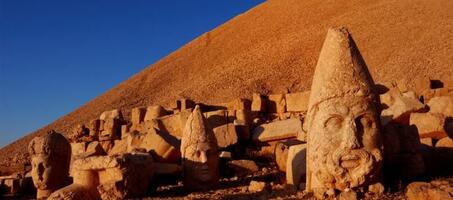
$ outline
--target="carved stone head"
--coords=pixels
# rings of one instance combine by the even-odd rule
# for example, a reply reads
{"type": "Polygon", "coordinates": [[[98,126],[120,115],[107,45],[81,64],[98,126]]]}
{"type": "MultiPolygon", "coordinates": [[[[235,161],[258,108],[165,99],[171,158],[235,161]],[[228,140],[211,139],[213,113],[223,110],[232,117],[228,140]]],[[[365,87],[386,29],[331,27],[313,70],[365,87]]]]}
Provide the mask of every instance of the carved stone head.
{"type": "Polygon", "coordinates": [[[341,190],[361,186],[368,183],[376,178],[380,172],[382,157],[382,148],[379,116],[377,108],[379,102],[377,96],[372,90],[373,82],[366,65],[348,31],[344,28],[338,29],[329,29],[316,68],[312,84],[307,117],[304,127],[308,132],[308,146],[307,157],[308,162],[307,189],[336,189],[341,190]]]}
{"type": "Polygon", "coordinates": [[[181,144],[181,152],[183,160],[184,176],[184,182],[185,186],[194,189],[206,189],[214,185],[218,182],[219,174],[219,159],[217,150],[218,148],[214,134],[211,129],[207,127],[206,119],[205,119],[200,110],[199,106],[196,106],[194,110],[187,120],[183,133],[181,144]]]}
{"type": "Polygon", "coordinates": [[[70,145],[64,136],[51,130],[46,136],[40,137],[36,137],[29,143],[29,152],[31,159],[32,170],[31,173],[34,184],[38,190],[37,198],[39,199],[48,197],[50,193],[66,185],[68,176],[71,152],[70,145]]]}

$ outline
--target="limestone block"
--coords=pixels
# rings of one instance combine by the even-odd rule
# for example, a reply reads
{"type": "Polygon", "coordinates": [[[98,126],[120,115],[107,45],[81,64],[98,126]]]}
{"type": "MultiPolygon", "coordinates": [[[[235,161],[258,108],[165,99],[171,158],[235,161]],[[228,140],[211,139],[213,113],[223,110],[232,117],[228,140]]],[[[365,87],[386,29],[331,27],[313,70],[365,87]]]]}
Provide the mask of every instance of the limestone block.
{"type": "Polygon", "coordinates": [[[126,139],[123,139],[119,140],[114,140],[113,142],[113,146],[109,153],[109,155],[119,154],[122,153],[126,153],[128,149],[128,143],[126,139]]]}
{"type": "Polygon", "coordinates": [[[103,128],[99,136],[99,140],[101,141],[108,140],[119,139],[120,137],[120,133],[121,129],[120,120],[119,120],[115,118],[107,118],[109,119],[105,119],[103,124],[103,128]]]}
{"type": "Polygon", "coordinates": [[[131,110],[131,123],[134,124],[139,124],[143,122],[145,117],[146,111],[146,109],[142,107],[136,107],[131,110]]]}
{"type": "Polygon", "coordinates": [[[123,119],[121,111],[117,109],[113,109],[115,110],[105,111],[101,114],[99,118],[100,120],[104,120],[104,121],[108,119],[117,119],[121,120],[123,119]]]}
{"type": "Polygon", "coordinates": [[[95,140],[97,140],[98,137],[100,132],[101,127],[100,126],[100,120],[98,119],[93,119],[95,120],[91,120],[88,125],[89,133],[90,136],[95,140]]]}
{"type": "Polygon", "coordinates": [[[182,137],[182,131],[187,120],[191,112],[190,110],[184,110],[178,113],[157,118],[152,120],[152,126],[157,129],[159,133],[162,132],[162,134],[168,134],[179,139],[182,137]]]}
{"type": "Polygon", "coordinates": [[[179,164],[167,163],[161,163],[157,162],[155,163],[154,164],[154,171],[157,176],[157,174],[164,175],[180,175],[182,172],[182,166],[178,165],[179,164]]]}
{"type": "Polygon", "coordinates": [[[216,138],[217,143],[219,148],[224,148],[237,143],[238,139],[235,126],[233,123],[229,123],[217,127],[213,129],[214,134],[216,138]]]}
{"type": "Polygon", "coordinates": [[[395,121],[400,123],[407,124],[409,121],[409,117],[411,113],[420,111],[425,107],[423,103],[421,103],[418,99],[403,95],[398,91],[393,90],[383,96],[390,95],[389,97],[381,97],[382,103],[389,104],[391,105],[385,105],[389,108],[384,109],[381,114],[381,121],[383,125],[384,125],[391,121],[395,121]]]}
{"type": "Polygon", "coordinates": [[[240,122],[236,120],[234,120],[233,123],[235,126],[237,134],[239,140],[248,141],[250,138],[250,126],[246,125],[244,122],[240,122]]]}
{"type": "Polygon", "coordinates": [[[140,148],[144,148],[148,152],[152,154],[154,159],[158,162],[173,163],[177,162],[181,157],[179,149],[178,150],[179,141],[176,137],[167,133],[151,128],[144,136],[142,142],[141,140],[140,148]]]}
{"type": "Polygon", "coordinates": [[[253,93],[252,97],[252,101],[251,110],[253,111],[260,112],[264,112],[266,109],[266,101],[263,96],[257,93],[253,93]]]}
{"type": "Polygon", "coordinates": [[[236,120],[243,123],[243,124],[247,125],[251,125],[254,117],[254,115],[256,114],[249,110],[236,110],[236,120]]]}
{"type": "Polygon", "coordinates": [[[445,116],[441,114],[435,113],[412,113],[410,116],[410,124],[416,126],[418,130],[419,134],[421,138],[432,137],[430,138],[440,139],[448,136],[447,135],[445,128],[445,116]]]}
{"type": "Polygon", "coordinates": [[[420,143],[428,146],[431,147],[433,146],[433,139],[431,138],[420,138],[420,143]]]}
{"type": "Polygon", "coordinates": [[[283,172],[286,172],[286,165],[288,157],[289,148],[294,145],[301,144],[302,142],[298,140],[294,139],[290,139],[290,140],[276,142],[274,151],[275,161],[277,165],[279,170],[283,172]]]}
{"type": "Polygon", "coordinates": [[[235,99],[227,103],[223,104],[227,109],[228,110],[251,110],[251,101],[247,99],[237,98],[239,99],[235,99]]]}
{"type": "Polygon", "coordinates": [[[435,97],[429,100],[430,101],[426,104],[429,106],[430,110],[429,112],[434,113],[441,113],[445,115],[445,116],[449,116],[453,117],[453,97],[446,96],[443,96],[439,97],[435,97]]]}
{"type": "Polygon", "coordinates": [[[272,94],[274,95],[269,95],[268,100],[266,107],[267,108],[267,112],[272,113],[285,113],[286,111],[286,105],[285,94],[272,94]]]}
{"type": "Polygon", "coordinates": [[[285,95],[286,103],[286,111],[291,112],[306,112],[308,109],[308,102],[310,94],[310,91],[304,91],[306,92],[290,93],[285,95]]]}
{"type": "Polygon", "coordinates": [[[195,102],[189,99],[179,99],[179,101],[178,99],[176,103],[177,105],[177,109],[181,111],[184,110],[191,109],[195,108],[195,102]]]}
{"type": "Polygon", "coordinates": [[[255,162],[251,160],[232,160],[227,163],[227,166],[233,170],[237,176],[244,176],[259,171],[259,169],[255,162]]]}
{"type": "Polygon", "coordinates": [[[449,138],[450,137],[447,137],[443,138],[438,141],[437,140],[436,147],[438,148],[442,147],[447,148],[453,148],[453,139],[449,138]]]}
{"type": "Polygon", "coordinates": [[[266,124],[261,125],[255,128],[252,133],[252,139],[255,141],[265,142],[269,141],[287,139],[291,138],[295,138],[298,134],[302,132],[302,122],[298,119],[289,119],[285,120],[277,121],[266,124]]]}
{"type": "Polygon", "coordinates": [[[161,106],[149,106],[148,108],[147,106],[146,113],[144,119],[144,121],[150,121],[159,117],[161,117],[167,114],[168,114],[166,110],[161,106]]]}
{"type": "Polygon", "coordinates": [[[210,127],[213,128],[227,124],[229,121],[228,117],[229,119],[228,111],[226,110],[215,110],[217,111],[212,111],[203,113],[208,122],[210,127]]]}
{"type": "Polygon", "coordinates": [[[305,176],[306,172],[306,156],[307,144],[305,143],[303,144],[299,144],[290,146],[289,148],[287,161],[286,168],[286,176],[287,184],[291,184],[297,186],[299,186],[300,183],[304,181],[305,176]]]}

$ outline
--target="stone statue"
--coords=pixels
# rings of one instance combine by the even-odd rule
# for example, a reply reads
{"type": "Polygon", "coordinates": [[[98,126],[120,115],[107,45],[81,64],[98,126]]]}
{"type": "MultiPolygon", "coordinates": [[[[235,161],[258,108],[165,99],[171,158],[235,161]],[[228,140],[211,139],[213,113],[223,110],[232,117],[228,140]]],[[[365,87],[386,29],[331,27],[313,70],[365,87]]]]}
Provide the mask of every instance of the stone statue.
{"type": "Polygon", "coordinates": [[[31,159],[32,170],[31,173],[34,184],[37,189],[37,199],[46,199],[52,192],[61,188],[69,184],[68,178],[71,150],[69,143],[64,136],[51,130],[46,136],[40,137],[36,137],[29,143],[29,152],[31,159]]]}
{"type": "Polygon", "coordinates": [[[346,28],[333,28],[328,31],[326,39],[323,45],[315,71],[311,88],[307,118],[303,128],[308,132],[307,167],[307,178],[306,189],[317,194],[335,194],[335,190],[343,191],[376,183],[381,176],[382,154],[382,147],[379,116],[377,108],[379,104],[378,96],[372,90],[373,82],[366,65],[354,42],[346,28]]]}
{"type": "Polygon", "coordinates": [[[197,105],[192,113],[189,117],[184,128],[181,143],[181,152],[183,165],[184,185],[188,188],[197,190],[201,189],[202,190],[210,188],[218,183],[219,175],[219,159],[217,150],[218,146],[213,132],[207,125],[207,121],[201,112],[199,106],[197,105]]]}

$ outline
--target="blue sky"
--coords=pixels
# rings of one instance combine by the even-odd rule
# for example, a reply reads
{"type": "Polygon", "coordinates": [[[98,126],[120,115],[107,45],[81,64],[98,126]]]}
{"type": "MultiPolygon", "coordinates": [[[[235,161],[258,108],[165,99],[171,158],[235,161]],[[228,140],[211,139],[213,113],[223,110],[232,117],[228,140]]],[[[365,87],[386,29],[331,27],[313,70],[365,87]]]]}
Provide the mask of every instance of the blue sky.
{"type": "Polygon", "coordinates": [[[210,30],[262,2],[264,0],[200,0],[189,1],[179,0],[137,0],[127,1],[107,0],[103,1],[93,0],[78,1],[20,0],[0,0],[0,148],[5,145],[53,121],[75,109],[153,63],[205,32],[210,30]]]}

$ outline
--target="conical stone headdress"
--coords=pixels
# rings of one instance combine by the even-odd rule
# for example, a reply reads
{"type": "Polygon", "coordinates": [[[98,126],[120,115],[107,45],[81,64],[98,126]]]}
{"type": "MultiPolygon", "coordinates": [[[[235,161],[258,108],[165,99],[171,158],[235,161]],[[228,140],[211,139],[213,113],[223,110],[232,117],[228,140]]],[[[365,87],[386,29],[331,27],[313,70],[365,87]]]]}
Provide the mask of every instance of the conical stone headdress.
{"type": "Polygon", "coordinates": [[[311,88],[311,92],[308,109],[309,108],[307,117],[309,125],[317,105],[322,102],[331,99],[339,97],[355,96],[367,99],[371,102],[377,102],[377,97],[372,90],[374,83],[370,75],[367,67],[355,43],[346,28],[330,28],[328,32],[319,57],[314,74],[311,88]]]}

